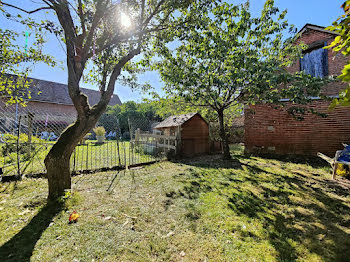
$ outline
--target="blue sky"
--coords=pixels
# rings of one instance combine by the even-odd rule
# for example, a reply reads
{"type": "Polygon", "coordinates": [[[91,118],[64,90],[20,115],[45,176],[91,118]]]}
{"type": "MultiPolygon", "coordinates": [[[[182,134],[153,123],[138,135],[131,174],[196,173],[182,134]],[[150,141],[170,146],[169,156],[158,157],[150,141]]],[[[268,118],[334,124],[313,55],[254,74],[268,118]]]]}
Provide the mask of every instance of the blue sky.
{"type": "MultiPolygon", "coordinates": [[[[290,23],[295,25],[299,30],[307,23],[323,26],[328,26],[342,14],[342,11],[340,7],[344,0],[275,0],[275,5],[281,10],[287,9],[288,11],[287,18],[290,23]]],[[[48,36],[48,41],[44,47],[44,51],[54,56],[57,60],[62,62],[60,67],[50,68],[45,65],[41,64],[36,65],[30,77],[32,77],[67,84],[67,73],[65,69],[65,53],[58,41],[54,36],[48,36]]],[[[118,94],[122,102],[129,101],[129,100],[140,101],[144,95],[139,91],[133,91],[127,86],[116,84],[115,93],[118,94]]],[[[148,72],[139,77],[141,82],[149,82],[155,89],[158,93],[163,94],[162,89],[162,84],[159,75],[155,72],[148,72]]],[[[0,16],[0,24],[2,29],[7,28],[15,29],[19,32],[23,31],[20,25],[16,24],[0,16]]],[[[265,0],[250,0],[253,17],[259,15],[265,0]]],[[[31,0],[26,0],[18,1],[8,0],[4,2],[16,4],[23,1],[23,5],[26,9],[30,9],[36,6],[31,0]]],[[[44,12],[37,14],[42,20],[50,16],[44,12]]],[[[82,84],[82,87],[97,89],[97,87],[87,84],[82,84]]],[[[239,0],[231,0],[230,3],[240,3],[245,1],[239,0]]],[[[23,42],[25,41],[23,37],[23,42]]]]}

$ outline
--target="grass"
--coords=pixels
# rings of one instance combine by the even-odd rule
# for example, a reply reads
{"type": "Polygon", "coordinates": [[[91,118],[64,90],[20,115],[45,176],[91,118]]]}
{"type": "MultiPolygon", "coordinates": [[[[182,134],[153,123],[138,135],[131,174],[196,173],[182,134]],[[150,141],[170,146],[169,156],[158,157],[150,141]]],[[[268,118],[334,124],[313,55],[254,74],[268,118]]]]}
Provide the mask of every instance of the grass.
{"type": "MultiPolygon", "coordinates": [[[[85,144],[79,145],[77,147],[71,158],[71,170],[73,171],[94,170],[104,168],[110,168],[116,166],[122,166],[148,162],[155,160],[155,157],[149,154],[145,154],[132,148],[130,142],[125,141],[117,143],[115,140],[107,141],[102,144],[98,144],[94,141],[88,140],[85,144]]],[[[44,159],[54,143],[55,142],[46,142],[44,143],[37,143],[30,153],[30,158],[24,149],[20,157],[20,165],[21,173],[27,175],[34,174],[45,173],[44,159]]],[[[4,167],[4,175],[12,175],[17,174],[17,156],[16,152],[9,153],[4,156],[1,155],[1,148],[5,145],[0,143],[0,167],[4,167]]]]}
{"type": "Polygon", "coordinates": [[[349,181],[342,179],[332,182],[329,168],[242,155],[241,148],[234,148],[232,152],[237,160],[223,161],[216,156],[204,157],[177,163],[163,162],[140,169],[119,172],[107,172],[73,177],[73,196],[63,205],[46,204],[47,186],[45,179],[26,179],[22,181],[2,184],[0,190],[0,250],[0,261],[224,261],[350,261],[350,212],[349,181]],[[77,224],[68,224],[68,216],[75,209],[81,216],[77,224]]]}

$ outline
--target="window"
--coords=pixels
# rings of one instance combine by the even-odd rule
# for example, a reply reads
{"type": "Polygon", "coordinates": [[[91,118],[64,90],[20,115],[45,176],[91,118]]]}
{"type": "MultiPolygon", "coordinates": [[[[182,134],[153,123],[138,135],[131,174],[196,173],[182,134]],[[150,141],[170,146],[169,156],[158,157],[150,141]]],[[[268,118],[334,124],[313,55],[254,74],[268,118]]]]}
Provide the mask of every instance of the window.
{"type": "Polygon", "coordinates": [[[328,52],[326,49],[322,49],[324,45],[322,45],[305,52],[304,57],[300,59],[300,70],[312,76],[317,77],[323,78],[328,75],[328,52]]]}

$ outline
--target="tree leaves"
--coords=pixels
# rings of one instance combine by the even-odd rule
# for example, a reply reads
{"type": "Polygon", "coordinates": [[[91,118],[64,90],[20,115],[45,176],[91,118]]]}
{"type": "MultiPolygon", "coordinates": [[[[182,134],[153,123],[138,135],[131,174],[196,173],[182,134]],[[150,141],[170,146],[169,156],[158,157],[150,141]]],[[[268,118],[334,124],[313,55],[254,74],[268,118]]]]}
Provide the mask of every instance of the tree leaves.
{"type": "Polygon", "coordinates": [[[159,71],[166,86],[166,90],[169,94],[183,97],[195,104],[202,105],[204,104],[215,110],[227,109],[231,104],[260,102],[279,103],[281,97],[300,103],[307,103],[309,94],[317,96],[324,82],[322,79],[311,78],[303,73],[291,74],[284,69],[300,57],[305,45],[295,46],[292,40],[293,36],[284,40],[286,34],[295,31],[294,26],[290,26],[285,19],[286,11],[279,13],[278,9],[274,7],[274,1],[268,0],[265,4],[260,17],[253,18],[249,12],[247,4],[239,5],[234,5],[226,3],[217,3],[210,12],[204,14],[193,8],[190,13],[194,24],[173,34],[181,35],[181,43],[174,48],[169,48],[167,43],[172,40],[168,38],[160,39],[157,43],[157,54],[163,59],[153,67],[159,71]]]}
{"type": "Polygon", "coordinates": [[[4,97],[7,104],[12,104],[17,103],[24,105],[29,98],[30,100],[30,93],[28,89],[30,81],[27,77],[35,63],[42,62],[50,66],[54,66],[56,64],[52,57],[42,53],[41,46],[44,42],[43,37],[37,32],[29,36],[35,39],[33,46],[28,46],[26,51],[22,46],[15,44],[17,39],[19,38],[19,34],[14,31],[0,29],[0,97],[4,97]]]}
{"type": "MultiPolygon", "coordinates": [[[[348,56],[350,53],[350,15],[349,11],[350,7],[350,0],[346,0],[342,6],[345,14],[340,17],[334,22],[333,22],[332,26],[327,27],[326,30],[330,30],[339,34],[327,48],[329,49],[333,49],[334,52],[341,52],[344,56],[348,56]]],[[[331,110],[332,109],[339,105],[342,106],[350,106],[350,87],[339,94],[339,99],[334,99],[330,106],[331,110]]],[[[342,74],[338,78],[344,82],[350,82],[350,61],[347,62],[349,63],[343,67],[342,74]]]]}

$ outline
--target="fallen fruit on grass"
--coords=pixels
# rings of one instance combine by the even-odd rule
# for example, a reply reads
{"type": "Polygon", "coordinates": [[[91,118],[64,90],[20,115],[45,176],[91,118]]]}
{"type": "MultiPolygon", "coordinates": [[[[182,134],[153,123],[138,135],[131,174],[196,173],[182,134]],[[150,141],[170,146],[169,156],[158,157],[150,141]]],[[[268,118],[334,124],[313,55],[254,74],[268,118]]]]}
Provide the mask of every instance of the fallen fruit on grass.
{"type": "Polygon", "coordinates": [[[81,216],[75,211],[74,211],[70,214],[69,219],[69,223],[73,223],[73,222],[75,223],[79,220],[77,219],[81,216]]]}

